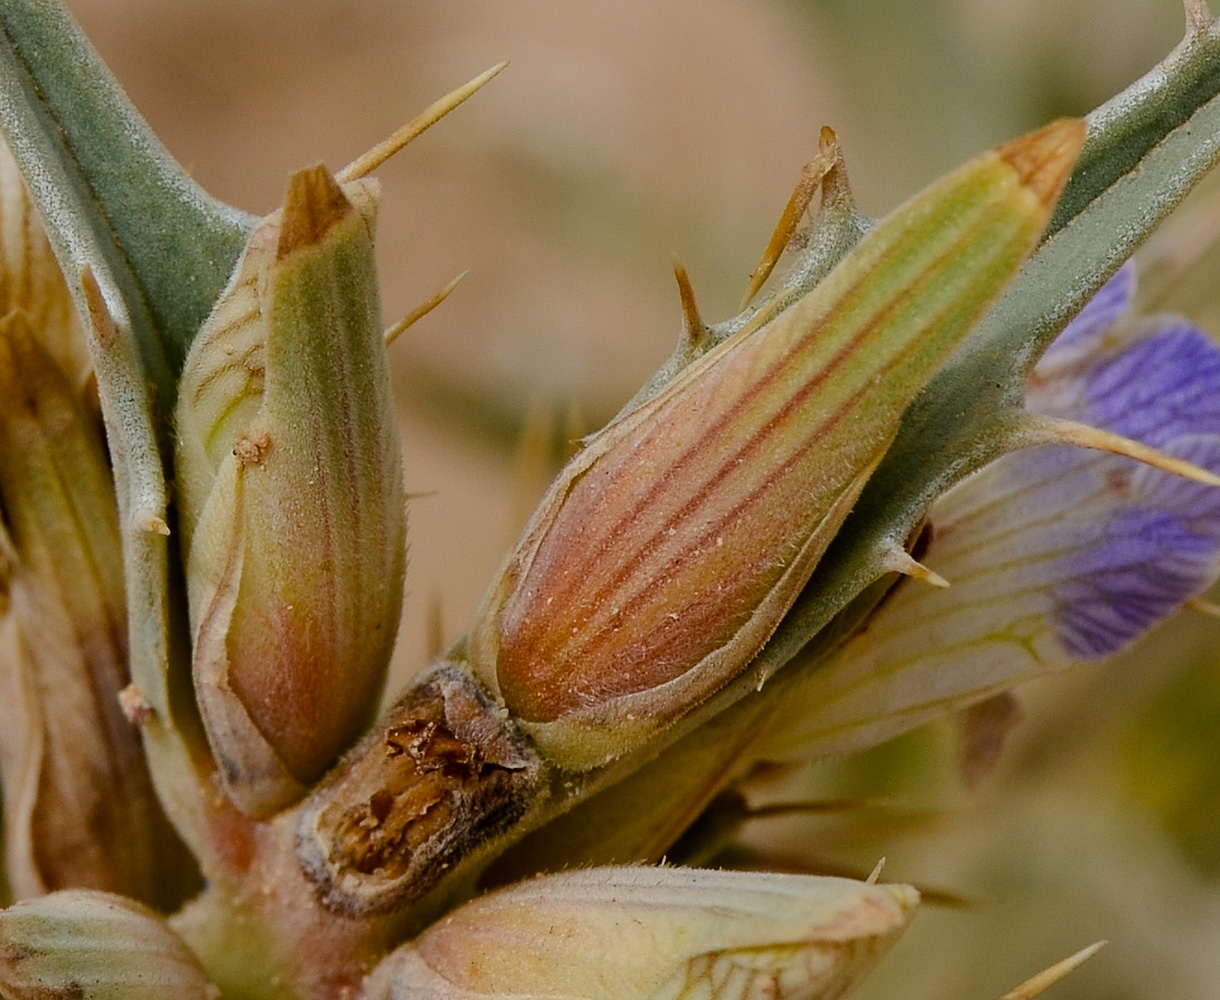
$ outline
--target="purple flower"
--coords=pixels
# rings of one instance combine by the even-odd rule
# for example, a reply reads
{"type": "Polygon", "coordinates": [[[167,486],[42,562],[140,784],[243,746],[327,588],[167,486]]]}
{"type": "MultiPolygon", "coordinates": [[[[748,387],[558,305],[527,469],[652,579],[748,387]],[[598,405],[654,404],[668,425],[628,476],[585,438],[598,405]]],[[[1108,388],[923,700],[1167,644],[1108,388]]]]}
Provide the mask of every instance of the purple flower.
{"type": "MultiPolygon", "coordinates": [[[[1052,444],[1010,453],[950,491],[936,503],[929,517],[930,541],[923,561],[952,584],[943,591],[909,580],[899,584],[868,624],[825,669],[811,672],[788,714],[778,721],[768,752],[782,756],[845,751],[867,745],[1041,673],[1116,653],[1220,577],[1220,490],[1154,469],[1126,457],[1052,444]]],[[[1026,390],[1030,413],[1093,425],[1220,473],[1220,348],[1180,317],[1132,317],[1133,268],[1122,268],[1067,328],[1039,363],[1026,390]]]]}
{"type": "MultiPolygon", "coordinates": [[[[1215,580],[1220,569],[1220,491],[1121,458],[1054,446],[1008,456],[998,470],[1033,514],[1046,518],[1031,536],[1030,556],[1045,560],[1053,578],[1054,626],[1065,652],[1073,658],[1095,659],[1123,648],[1215,580]]],[[[1131,266],[1121,270],[1067,329],[1036,369],[1026,396],[1030,411],[1098,426],[1216,471],[1220,469],[1220,350],[1198,330],[1174,316],[1132,321],[1126,312],[1135,283],[1131,266]]]]}

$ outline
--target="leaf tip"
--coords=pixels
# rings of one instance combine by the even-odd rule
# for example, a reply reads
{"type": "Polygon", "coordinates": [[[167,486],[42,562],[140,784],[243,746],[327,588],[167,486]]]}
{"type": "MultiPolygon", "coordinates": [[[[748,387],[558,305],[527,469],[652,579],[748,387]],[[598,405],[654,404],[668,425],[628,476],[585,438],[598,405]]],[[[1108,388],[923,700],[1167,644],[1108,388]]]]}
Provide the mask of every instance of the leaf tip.
{"type": "Polygon", "coordinates": [[[996,152],[1017,172],[1020,184],[1029,191],[1048,209],[1053,205],[1069,175],[1085,139],[1085,123],[1083,119],[1062,118],[1036,131],[1000,146],[996,152]]]}
{"type": "Polygon", "coordinates": [[[283,221],[277,248],[277,260],[283,260],[295,250],[318,243],[331,228],[355,209],[335,179],[322,164],[293,173],[290,179],[283,212],[283,221]]]}

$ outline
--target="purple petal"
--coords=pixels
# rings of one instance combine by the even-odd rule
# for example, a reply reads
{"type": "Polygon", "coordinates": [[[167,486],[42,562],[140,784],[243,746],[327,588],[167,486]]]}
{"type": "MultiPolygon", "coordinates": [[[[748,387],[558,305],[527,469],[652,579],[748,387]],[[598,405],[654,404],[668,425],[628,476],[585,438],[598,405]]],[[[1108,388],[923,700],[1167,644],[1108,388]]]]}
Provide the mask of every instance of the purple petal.
{"type": "MultiPolygon", "coordinates": [[[[1037,462],[1048,472],[1061,463],[1073,463],[1086,472],[1064,481],[1074,484],[1076,512],[1059,514],[1057,527],[1044,530],[1073,535],[1071,556],[1064,555],[1064,579],[1054,588],[1056,632],[1068,653],[1075,658],[1096,658],[1122,648],[1215,580],[1220,562],[1220,491],[1136,465],[1127,460],[1104,456],[1069,458],[1070,450],[1048,449],[1004,460],[1024,467],[1024,475],[1039,480],[1031,464],[1037,462]]],[[[1055,374],[1035,373],[1027,401],[1032,411],[1092,424],[1220,471],[1220,349],[1196,329],[1180,319],[1162,316],[1127,330],[1128,343],[1094,338],[1096,353],[1055,374]]]]}
{"type": "MultiPolygon", "coordinates": [[[[1056,631],[1066,651],[1074,658],[1094,659],[1121,649],[1216,579],[1220,553],[1220,490],[1145,468],[1137,468],[1133,474],[1117,465],[1120,459],[1108,459],[1115,471],[1131,475],[1122,487],[1132,498],[1116,507],[1111,518],[1100,524],[1093,544],[1072,556],[1067,564],[1074,572],[1053,589],[1057,606],[1056,631]]],[[[1182,437],[1164,446],[1165,451],[1220,472],[1220,436],[1182,437]]]]}
{"type": "Polygon", "coordinates": [[[1157,447],[1185,433],[1220,433],[1220,352],[1205,336],[1180,320],[1165,320],[1155,334],[1133,344],[1129,349],[1098,364],[1085,374],[1085,391],[1079,413],[1057,414],[1088,422],[1157,447]]]}

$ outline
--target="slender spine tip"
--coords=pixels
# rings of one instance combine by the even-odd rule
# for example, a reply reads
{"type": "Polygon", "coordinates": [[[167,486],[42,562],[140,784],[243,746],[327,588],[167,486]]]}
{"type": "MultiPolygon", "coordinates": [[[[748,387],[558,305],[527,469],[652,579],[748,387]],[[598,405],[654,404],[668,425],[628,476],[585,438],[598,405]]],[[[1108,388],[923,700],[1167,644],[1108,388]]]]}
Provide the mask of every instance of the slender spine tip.
{"type": "Polygon", "coordinates": [[[1017,447],[1024,447],[1051,444],[1069,445],[1102,451],[1130,458],[1156,469],[1209,486],[1220,487],[1220,476],[1203,467],[1167,454],[1155,448],[1129,438],[1091,426],[1073,421],[1028,414],[1021,418],[1017,434],[1017,447]]]}
{"type": "Polygon", "coordinates": [[[153,708],[143,693],[137,685],[131,683],[119,691],[117,696],[121,711],[126,719],[131,725],[139,727],[147,723],[155,713],[153,708]]]}
{"type": "Polygon", "coordinates": [[[740,307],[744,311],[765,283],[790,242],[818,187],[836,163],[837,144],[833,130],[824,127],[819,138],[819,154],[803,167],[795,188],[786,205],[758,264],[750,275],[740,307]]]}
{"type": "Polygon", "coordinates": [[[342,184],[367,176],[412,141],[478,91],[510,64],[506,59],[491,67],[465,84],[439,99],[388,137],[341,169],[336,176],[342,184]]]}
{"type": "Polygon", "coordinates": [[[882,568],[886,571],[897,572],[913,578],[931,586],[942,589],[950,587],[950,583],[937,573],[918,561],[900,546],[895,545],[884,553],[882,560],[882,568]]]}
{"type": "Polygon", "coordinates": [[[415,307],[396,323],[384,331],[383,337],[387,347],[391,344],[404,332],[446,300],[468,274],[470,270],[465,270],[457,275],[426,301],[415,307]]]}
{"type": "Polygon", "coordinates": [[[428,658],[430,662],[438,660],[445,651],[445,636],[444,617],[442,599],[439,591],[434,589],[429,595],[426,613],[425,638],[428,658]]]}
{"type": "Polygon", "coordinates": [[[141,508],[134,512],[135,527],[142,533],[157,535],[166,537],[170,535],[170,529],[166,521],[155,511],[149,508],[141,508]]]}
{"type": "Polygon", "coordinates": [[[1198,614],[1213,618],[1220,619],[1220,604],[1198,597],[1193,597],[1186,601],[1184,607],[1198,614]]]}
{"type": "Polygon", "coordinates": [[[1030,1000],[1061,980],[1095,955],[1107,942],[1103,940],[1090,945],[1083,949],[1043,970],[1003,996],[1000,1000],[1030,1000]]]}

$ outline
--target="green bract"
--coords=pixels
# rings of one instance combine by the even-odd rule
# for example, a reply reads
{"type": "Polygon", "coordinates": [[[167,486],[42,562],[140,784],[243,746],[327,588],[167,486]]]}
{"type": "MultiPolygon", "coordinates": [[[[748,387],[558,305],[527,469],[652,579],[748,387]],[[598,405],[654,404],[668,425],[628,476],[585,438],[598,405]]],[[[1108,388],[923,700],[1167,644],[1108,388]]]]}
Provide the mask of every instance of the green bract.
{"type": "Polygon", "coordinates": [[[745,670],[803,588],[892,440],[905,409],[1015,273],[1039,238],[1084,137],[1082,123],[1065,120],[977,159],[901,207],[874,228],[829,276],[772,320],[765,314],[684,370],[657,395],[595,436],[560,476],[488,596],[472,633],[470,655],[475,669],[555,764],[582,770],[623,755],[745,670]]]}
{"type": "Polygon", "coordinates": [[[179,511],[191,617],[195,688],[208,735],[229,794],[246,810],[266,814],[298,797],[361,734],[378,700],[397,629],[405,564],[406,527],[402,472],[373,260],[376,190],[373,181],[356,181],[342,188],[320,166],[293,176],[284,209],[259,223],[230,283],[191,348],[180,386],[175,431],[179,511]]]}

